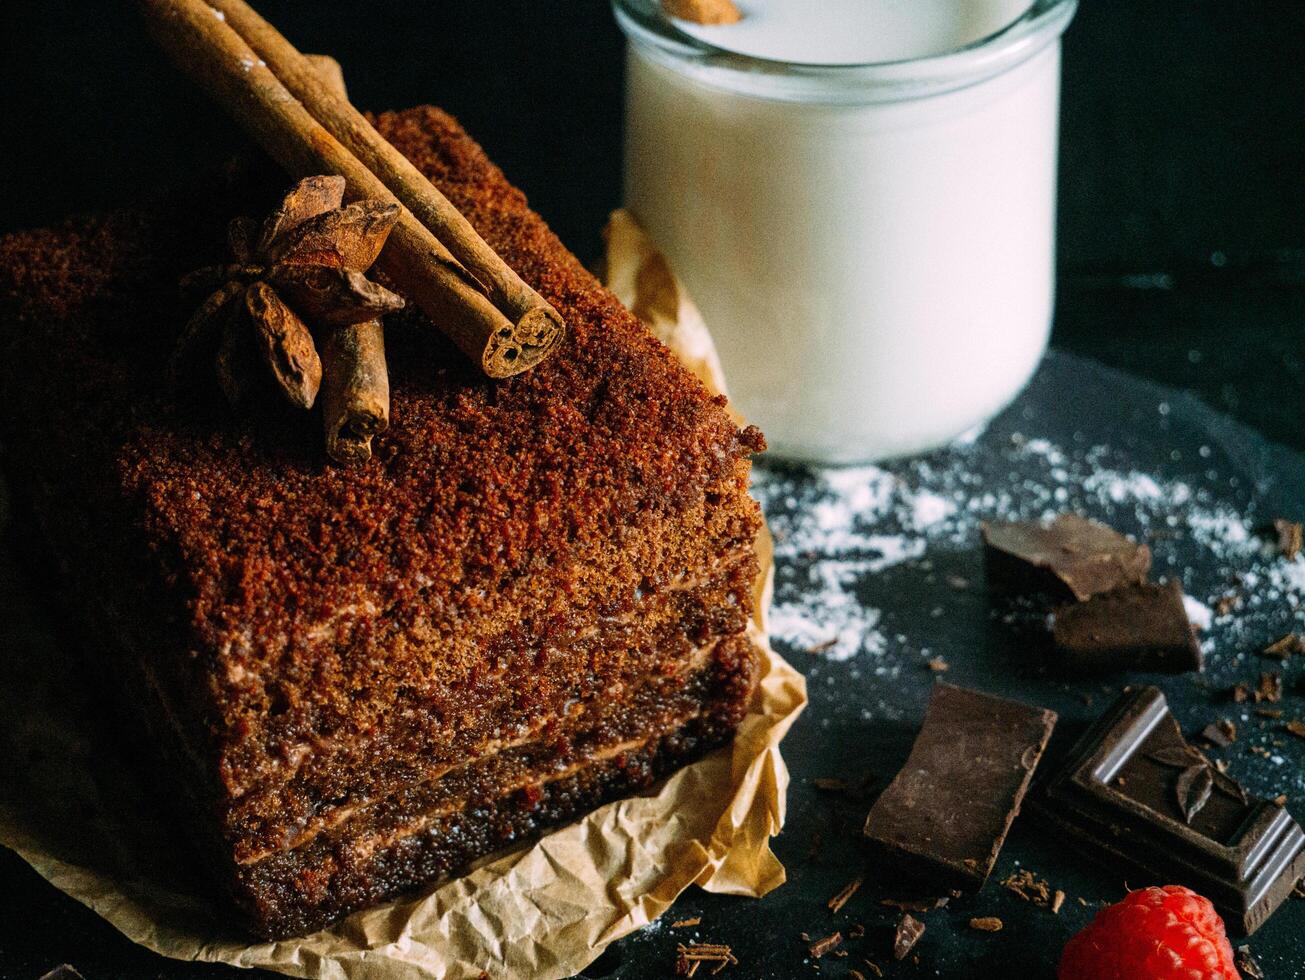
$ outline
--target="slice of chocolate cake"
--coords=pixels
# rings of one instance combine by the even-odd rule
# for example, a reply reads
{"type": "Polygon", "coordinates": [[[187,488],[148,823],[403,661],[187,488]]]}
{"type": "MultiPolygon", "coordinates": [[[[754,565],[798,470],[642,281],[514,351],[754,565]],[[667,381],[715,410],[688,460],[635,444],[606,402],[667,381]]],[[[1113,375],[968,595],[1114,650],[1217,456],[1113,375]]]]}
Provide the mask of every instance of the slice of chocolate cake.
{"type": "Polygon", "coordinates": [[[189,311],[176,286],[183,272],[220,259],[225,221],[276,199],[280,180],[256,200],[244,182],[170,198],[152,209],[116,213],[0,239],[0,388],[8,407],[0,420],[7,470],[41,522],[98,641],[91,661],[122,686],[195,823],[180,834],[201,841],[254,931],[273,937],[306,932],[642,786],[730,737],[752,696],[758,659],[743,632],[751,610],[759,509],[747,494],[749,456],[764,445],[755,429],[738,430],[722,406],[591,277],[450,116],[429,107],[379,116],[378,128],[437,184],[503,258],[565,316],[566,347],[528,374],[489,382],[414,309],[385,321],[394,417],[367,466],[344,470],[324,460],[315,419],[291,415],[234,416],[201,390],[177,396],[164,381],[169,352],[189,311]]]}

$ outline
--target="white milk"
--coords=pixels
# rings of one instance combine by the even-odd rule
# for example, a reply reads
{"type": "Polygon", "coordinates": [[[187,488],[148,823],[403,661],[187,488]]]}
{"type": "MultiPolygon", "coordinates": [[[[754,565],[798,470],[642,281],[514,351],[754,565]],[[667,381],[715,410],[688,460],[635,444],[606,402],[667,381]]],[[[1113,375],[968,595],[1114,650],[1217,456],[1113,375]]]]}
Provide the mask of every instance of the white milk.
{"type": "Polygon", "coordinates": [[[621,15],[644,0],[618,0],[618,16],[630,37],[627,91],[626,202],[686,284],[717,340],[732,396],[745,416],[760,425],[777,455],[819,462],[855,462],[920,451],[940,444],[996,413],[1021,390],[1045,350],[1052,308],[1060,32],[1072,14],[1074,0],[1041,0],[1039,9],[1002,32],[1028,5],[1009,0],[759,0],[743,5],[742,23],[712,28],[676,23],[662,37],[621,15]],[[839,67],[811,68],[753,61],[676,39],[677,27],[710,44],[768,60],[839,67]]]}

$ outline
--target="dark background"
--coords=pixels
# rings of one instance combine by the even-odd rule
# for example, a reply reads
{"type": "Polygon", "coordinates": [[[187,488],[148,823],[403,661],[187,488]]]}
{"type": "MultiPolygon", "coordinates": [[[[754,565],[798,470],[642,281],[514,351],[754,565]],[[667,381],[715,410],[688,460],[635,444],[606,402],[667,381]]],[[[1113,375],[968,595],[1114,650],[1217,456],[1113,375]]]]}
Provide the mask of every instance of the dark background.
{"type": "MultiPolygon", "coordinates": [[[[1305,446],[1303,430],[1273,403],[1305,388],[1301,327],[1305,324],[1305,67],[1305,3],[1296,0],[1084,0],[1065,43],[1060,241],[1061,289],[1054,344],[1171,384],[1187,387],[1282,442],[1305,446]],[[1259,390],[1266,374],[1276,386],[1259,390]]],[[[343,63],[352,97],[359,106],[381,109],[433,101],[455,113],[582,259],[597,254],[599,227],[620,198],[622,39],[602,0],[264,0],[259,6],[301,49],[331,53],[343,63]]],[[[0,4],[0,89],[5,123],[0,142],[0,230],[45,223],[67,212],[124,200],[203,164],[235,139],[219,118],[151,49],[123,0],[3,0],[0,4]]]]}
{"type": "MultiPolygon", "coordinates": [[[[1060,215],[1059,299],[1053,344],[1193,393],[1281,443],[1305,449],[1305,95],[1305,3],[1296,0],[1085,0],[1065,42],[1060,215]]],[[[343,63],[352,99],[366,109],[435,102],[455,113],[570,246],[586,260],[598,253],[598,228],[620,200],[622,42],[606,4],[597,0],[261,0],[258,7],[302,49],[333,54],[343,63]]],[[[67,212],[123,202],[223,157],[239,138],[149,47],[129,4],[112,0],[0,0],[0,231],[51,222],[67,212]]],[[[0,976],[29,976],[82,950],[48,948],[41,936],[70,929],[91,950],[115,943],[111,928],[40,883],[16,858],[0,853],[0,976]]],[[[133,976],[163,975],[166,967],[143,954],[120,949],[118,965],[133,976]]]]}

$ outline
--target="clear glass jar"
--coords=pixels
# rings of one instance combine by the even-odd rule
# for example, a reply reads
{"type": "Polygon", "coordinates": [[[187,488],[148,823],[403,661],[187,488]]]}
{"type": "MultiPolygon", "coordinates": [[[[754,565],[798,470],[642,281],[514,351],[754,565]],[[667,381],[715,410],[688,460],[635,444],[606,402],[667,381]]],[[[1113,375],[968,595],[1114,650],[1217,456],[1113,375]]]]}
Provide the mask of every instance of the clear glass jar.
{"type": "Polygon", "coordinates": [[[940,445],[994,415],[1021,391],[1046,349],[1053,305],[1060,36],[1075,12],[1077,0],[1037,0],[1018,19],[982,40],[944,53],[909,60],[849,65],[797,64],[733,53],[689,35],[662,16],[657,0],[613,0],[616,17],[628,39],[625,170],[625,203],[662,251],[701,309],[717,343],[733,400],[780,456],[817,463],[855,463],[917,452],[940,445]]]}

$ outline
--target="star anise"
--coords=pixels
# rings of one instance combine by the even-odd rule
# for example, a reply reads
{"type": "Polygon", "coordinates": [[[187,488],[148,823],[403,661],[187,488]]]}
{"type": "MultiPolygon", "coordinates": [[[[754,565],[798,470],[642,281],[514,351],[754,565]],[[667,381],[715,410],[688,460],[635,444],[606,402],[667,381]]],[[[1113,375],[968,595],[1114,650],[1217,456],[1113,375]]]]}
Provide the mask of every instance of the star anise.
{"type": "Polygon", "coordinates": [[[261,225],[248,217],[235,218],[228,228],[228,242],[235,263],[201,268],[183,279],[183,288],[200,286],[212,290],[183,330],[173,362],[176,370],[201,350],[216,350],[217,374],[222,389],[233,406],[245,400],[265,369],[290,403],[305,409],[313,407],[322,378],[322,366],[311,327],[321,332],[373,320],[405,306],[403,298],[365,277],[399,217],[399,205],[370,199],[343,205],[345,179],[337,176],[313,176],[300,181],[261,225]]]}

